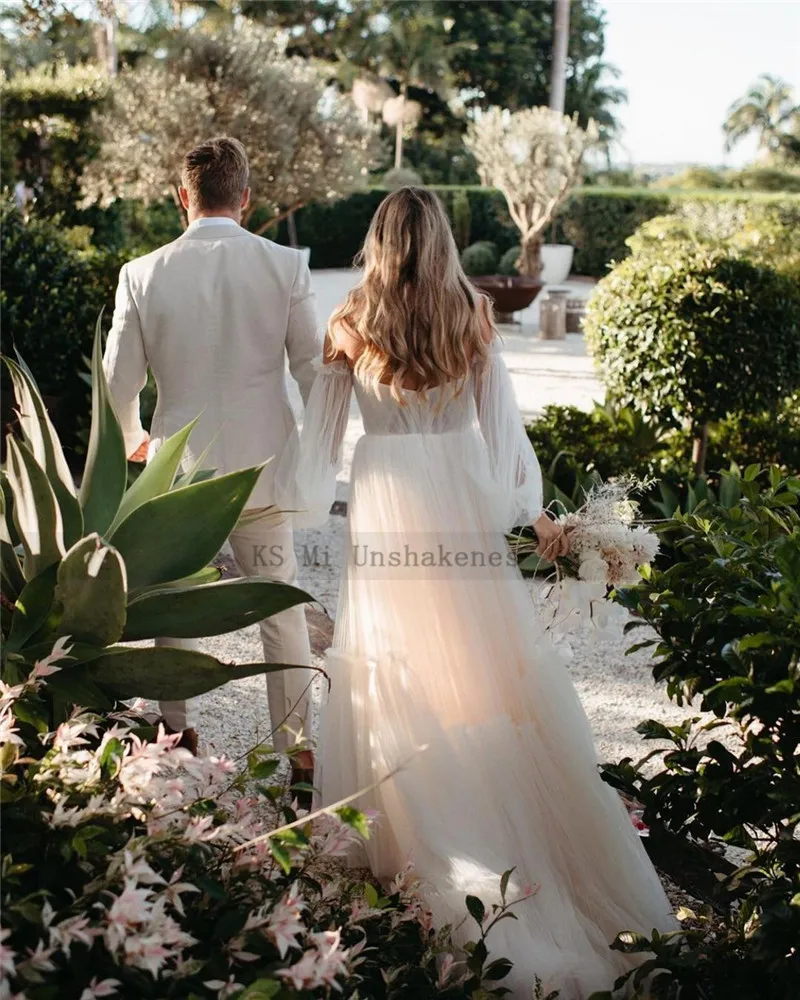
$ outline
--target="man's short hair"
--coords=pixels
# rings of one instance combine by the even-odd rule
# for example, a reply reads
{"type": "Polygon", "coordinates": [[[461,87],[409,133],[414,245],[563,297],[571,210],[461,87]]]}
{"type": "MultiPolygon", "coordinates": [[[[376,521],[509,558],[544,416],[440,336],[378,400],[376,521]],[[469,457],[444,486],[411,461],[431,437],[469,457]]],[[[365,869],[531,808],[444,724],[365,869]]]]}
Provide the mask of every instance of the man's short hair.
{"type": "Polygon", "coordinates": [[[222,136],[208,139],[184,155],[181,176],[182,184],[187,190],[193,203],[202,210],[207,211],[219,209],[239,209],[244,191],[248,185],[249,165],[244,147],[240,141],[231,137],[222,136]]]}

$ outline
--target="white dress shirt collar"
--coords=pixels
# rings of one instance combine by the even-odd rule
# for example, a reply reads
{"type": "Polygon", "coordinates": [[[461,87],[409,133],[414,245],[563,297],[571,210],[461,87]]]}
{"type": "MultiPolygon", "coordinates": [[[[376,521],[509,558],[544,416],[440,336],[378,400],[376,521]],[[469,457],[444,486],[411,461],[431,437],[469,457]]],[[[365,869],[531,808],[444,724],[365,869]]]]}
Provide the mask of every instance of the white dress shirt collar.
{"type": "Polygon", "coordinates": [[[229,225],[238,226],[239,224],[233,219],[227,216],[223,216],[217,217],[212,216],[208,217],[201,217],[194,220],[188,227],[186,232],[191,232],[197,229],[209,226],[222,225],[229,225]]]}

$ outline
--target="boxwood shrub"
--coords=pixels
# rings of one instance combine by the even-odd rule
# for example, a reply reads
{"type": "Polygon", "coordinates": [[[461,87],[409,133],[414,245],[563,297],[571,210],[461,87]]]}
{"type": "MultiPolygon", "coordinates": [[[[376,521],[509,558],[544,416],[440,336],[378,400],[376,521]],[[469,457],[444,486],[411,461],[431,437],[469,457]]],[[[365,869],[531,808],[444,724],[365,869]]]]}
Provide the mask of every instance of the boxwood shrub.
{"type": "MultiPolygon", "coordinates": [[[[118,272],[127,257],[112,251],[80,250],[71,242],[68,231],[51,221],[35,218],[25,223],[16,208],[5,200],[0,207],[0,265],[2,269],[2,287],[0,291],[0,323],[2,327],[4,352],[13,355],[15,348],[37,374],[42,393],[50,398],[56,424],[68,451],[75,447],[78,425],[89,404],[87,388],[80,374],[86,370],[84,358],[91,353],[93,333],[99,313],[106,306],[106,322],[110,322],[118,272]]],[[[2,391],[3,425],[10,419],[12,402],[10,392],[2,391]]],[[[6,373],[3,369],[3,390],[7,390],[6,373]]]]}
{"type": "MultiPolygon", "coordinates": [[[[674,211],[679,205],[756,204],[787,206],[796,214],[800,209],[800,197],[789,195],[754,194],[743,192],[663,192],[646,189],[600,188],[585,187],[576,191],[564,206],[548,236],[548,241],[567,242],[575,246],[574,273],[592,276],[604,276],[611,262],[627,257],[630,251],[625,242],[644,221],[674,211]]],[[[316,268],[350,267],[362,243],[374,211],[389,191],[375,188],[331,205],[309,205],[295,214],[299,243],[311,247],[311,267],[316,268]]],[[[466,194],[471,209],[470,242],[488,241],[495,244],[500,255],[519,243],[519,235],[509,216],[503,195],[498,191],[477,186],[432,186],[439,195],[452,221],[454,217],[456,199],[466,194]]],[[[283,224],[265,235],[282,243],[288,243],[287,227],[283,224]]]]}

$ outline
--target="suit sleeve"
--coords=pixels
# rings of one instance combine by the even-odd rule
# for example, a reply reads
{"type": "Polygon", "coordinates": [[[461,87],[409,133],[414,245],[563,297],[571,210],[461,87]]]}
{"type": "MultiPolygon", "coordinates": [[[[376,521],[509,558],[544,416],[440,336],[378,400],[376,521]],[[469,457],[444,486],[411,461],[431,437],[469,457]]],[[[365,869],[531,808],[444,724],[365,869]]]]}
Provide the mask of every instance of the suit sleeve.
{"type": "Polygon", "coordinates": [[[104,356],[104,370],[122,428],[127,456],[133,454],[146,437],[140,420],[139,395],[147,380],[147,360],[144,348],[139,314],[132,296],[126,264],[121,269],[116,295],[113,318],[104,356]]]}
{"type": "Polygon", "coordinates": [[[298,383],[304,405],[307,405],[316,374],[316,360],[320,354],[321,348],[314,298],[311,288],[310,270],[302,256],[298,253],[298,267],[292,291],[286,339],[286,345],[291,375],[298,383]]]}

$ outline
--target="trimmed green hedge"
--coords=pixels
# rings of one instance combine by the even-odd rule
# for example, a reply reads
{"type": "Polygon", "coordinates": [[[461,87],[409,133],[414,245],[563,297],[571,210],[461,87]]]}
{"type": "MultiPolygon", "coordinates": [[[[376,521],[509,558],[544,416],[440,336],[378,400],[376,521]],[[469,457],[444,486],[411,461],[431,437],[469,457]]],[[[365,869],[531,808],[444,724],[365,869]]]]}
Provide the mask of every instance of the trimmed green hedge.
{"type": "MultiPolygon", "coordinates": [[[[664,192],[645,189],[587,188],[577,190],[562,209],[547,240],[575,245],[574,271],[580,275],[603,276],[611,262],[626,257],[630,251],[624,241],[646,220],[672,211],[681,202],[706,202],[790,204],[800,209],[800,196],[726,191],[704,192],[664,192]]],[[[390,192],[374,188],[332,205],[311,205],[296,213],[298,241],[312,248],[311,265],[315,268],[349,267],[362,243],[372,216],[379,203],[390,192]]],[[[471,213],[470,243],[485,241],[494,242],[500,255],[518,243],[518,234],[508,214],[504,197],[499,191],[478,187],[433,186],[452,219],[455,194],[460,190],[467,192],[471,213]]],[[[282,223],[277,232],[269,231],[265,234],[283,244],[288,242],[286,227],[282,223]]]]}

